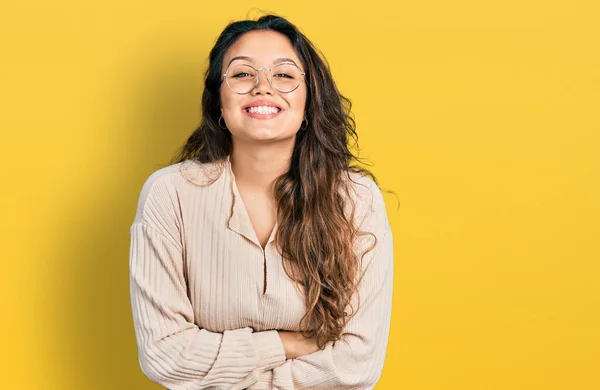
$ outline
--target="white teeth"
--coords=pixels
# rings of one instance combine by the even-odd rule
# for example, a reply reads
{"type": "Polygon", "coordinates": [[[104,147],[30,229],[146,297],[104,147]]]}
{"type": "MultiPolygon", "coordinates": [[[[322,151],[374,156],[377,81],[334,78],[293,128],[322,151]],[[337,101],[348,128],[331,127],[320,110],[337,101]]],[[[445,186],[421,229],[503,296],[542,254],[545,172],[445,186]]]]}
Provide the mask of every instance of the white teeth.
{"type": "Polygon", "coordinates": [[[256,106],[246,109],[249,113],[268,114],[273,114],[279,112],[279,109],[275,107],[269,106],[256,106]]]}

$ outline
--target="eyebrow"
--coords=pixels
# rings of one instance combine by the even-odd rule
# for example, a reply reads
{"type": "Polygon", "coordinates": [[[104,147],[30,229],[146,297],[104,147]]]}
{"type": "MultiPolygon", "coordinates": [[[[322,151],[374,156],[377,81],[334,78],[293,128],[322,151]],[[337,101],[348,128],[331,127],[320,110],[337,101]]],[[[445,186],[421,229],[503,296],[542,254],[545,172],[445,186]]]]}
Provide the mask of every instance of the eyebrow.
{"type": "MultiPolygon", "coordinates": [[[[254,62],[253,58],[246,56],[238,56],[234,57],[229,61],[228,66],[235,60],[245,60],[250,62],[254,62]]],[[[297,65],[296,62],[289,58],[278,58],[273,61],[273,64],[278,64],[284,62],[291,62],[297,65]]]]}

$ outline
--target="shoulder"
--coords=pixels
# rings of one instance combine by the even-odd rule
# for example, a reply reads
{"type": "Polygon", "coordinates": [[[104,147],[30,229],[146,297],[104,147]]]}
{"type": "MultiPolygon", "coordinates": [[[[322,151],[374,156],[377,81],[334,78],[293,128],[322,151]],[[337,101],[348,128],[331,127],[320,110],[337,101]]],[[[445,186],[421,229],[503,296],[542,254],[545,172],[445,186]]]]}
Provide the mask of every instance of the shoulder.
{"type": "Polygon", "coordinates": [[[343,176],[345,177],[349,187],[352,191],[352,195],[355,200],[372,206],[378,195],[381,196],[381,192],[376,182],[369,175],[354,171],[348,171],[347,175],[343,176]]]}
{"type": "Polygon", "coordinates": [[[208,162],[203,162],[193,159],[189,159],[177,164],[179,168],[179,172],[184,179],[189,183],[198,186],[206,186],[210,185],[220,178],[221,176],[226,170],[229,163],[229,156],[224,159],[208,162]]]}
{"type": "Polygon", "coordinates": [[[358,209],[364,209],[365,212],[379,210],[383,207],[385,210],[385,205],[381,190],[373,178],[363,173],[352,171],[348,171],[348,174],[344,176],[349,195],[355,203],[358,209]]]}
{"type": "Polygon", "coordinates": [[[372,231],[381,231],[389,228],[389,224],[386,206],[381,189],[373,178],[363,173],[352,171],[348,171],[348,175],[344,175],[349,193],[348,194],[354,206],[355,210],[354,216],[355,222],[361,229],[372,231]]]}
{"type": "Polygon", "coordinates": [[[153,171],[145,180],[139,194],[134,223],[150,218],[156,218],[160,215],[171,217],[176,213],[180,203],[180,197],[188,193],[185,188],[187,186],[197,187],[198,186],[208,186],[217,180],[223,171],[224,165],[222,162],[217,162],[201,163],[195,160],[188,159],[182,162],[175,163],[153,171]]]}
{"type": "Polygon", "coordinates": [[[150,209],[156,209],[160,204],[165,202],[175,190],[174,182],[174,178],[180,175],[180,167],[182,163],[177,163],[159,169],[152,172],[144,181],[138,197],[137,207],[134,222],[140,222],[143,220],[150,209]]]}

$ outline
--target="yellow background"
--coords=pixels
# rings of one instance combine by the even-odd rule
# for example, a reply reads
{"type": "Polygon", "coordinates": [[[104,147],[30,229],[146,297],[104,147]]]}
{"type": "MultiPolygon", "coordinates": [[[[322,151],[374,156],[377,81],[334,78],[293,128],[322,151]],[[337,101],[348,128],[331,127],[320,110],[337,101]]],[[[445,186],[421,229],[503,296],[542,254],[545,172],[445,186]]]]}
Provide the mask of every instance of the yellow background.
{"type": "Polygon", "coordinates": [[[2,304],[0,389],[158,389],[139,370],[129,298],[128,281],[129,228],[143,181],[151,172],[165,165],[199,121],[202,78],[209,50],[226,23],[270,10],[290,18],[325,53],[342,93],[352,98],[363,152],[384,188],[396,191],[399,196],[385,195],[395,240],[396,265],[393,318],[385,368],[377,389],[444,390],[491,389],[600,390],[600,247],[599,243],[600,201],[600,50],[600,4],[597,0],[505,1],[423,1],[334,3],[322,1],[98,1],[4,1],[0,14],[1,166],[2,304]]]}

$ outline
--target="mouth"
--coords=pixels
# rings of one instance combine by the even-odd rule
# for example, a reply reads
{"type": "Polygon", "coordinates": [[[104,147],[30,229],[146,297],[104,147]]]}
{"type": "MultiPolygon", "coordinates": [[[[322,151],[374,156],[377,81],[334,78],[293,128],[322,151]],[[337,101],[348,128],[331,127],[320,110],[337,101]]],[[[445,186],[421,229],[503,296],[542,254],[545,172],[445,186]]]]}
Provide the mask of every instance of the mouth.
{"type": "Polygon", "coordinates": [[[277,116],[284,111],[282,108],[273,106],[254,106],[250,107],[246,107],[242,109],[245,114],[253,118],[260,119],[269,119],[273,118],[277,116]]]}

